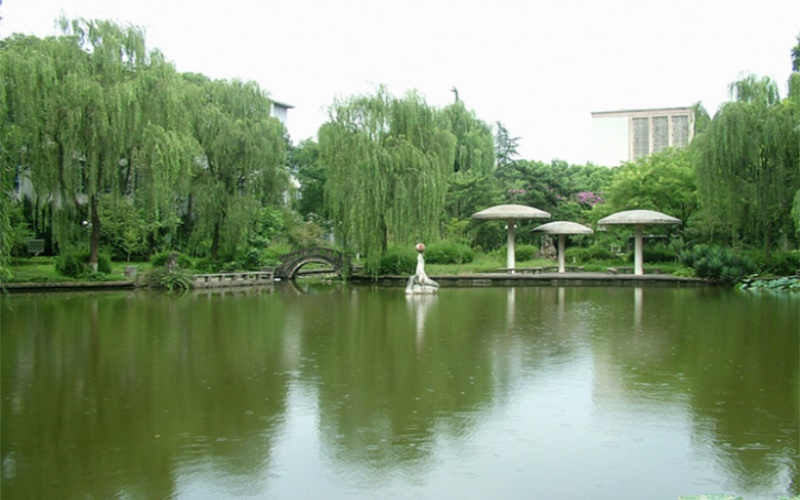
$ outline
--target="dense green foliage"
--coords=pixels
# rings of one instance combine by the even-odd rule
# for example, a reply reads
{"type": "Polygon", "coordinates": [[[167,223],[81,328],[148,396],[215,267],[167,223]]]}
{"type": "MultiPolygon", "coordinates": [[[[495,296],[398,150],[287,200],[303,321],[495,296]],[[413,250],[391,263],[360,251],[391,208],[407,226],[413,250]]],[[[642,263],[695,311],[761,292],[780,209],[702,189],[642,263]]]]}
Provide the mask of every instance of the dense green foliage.
{"type": "Polygon", "coordinates": [[[693,152],[690,148],[669,149],[643,157],[634,162],[628,162],[615,169],[611,181],[606,190],[605,203],[598,206],[595,215],[598,219],[619,211],[641,209],[660,211],[678,218],[685,223],[696,210],[697,202],[693,152]]]}
{"type": "Polygon", "coordinates": [[[415,271],[417,260],[416,253],[413,249],[404,247],[394,246],[389,249],[380,259],[379,267],[374,274],[385,275],[413,275],[415,271]]]}
{"type": "Polygon", "coordinates": [[[767,255],[776,244],[783,246],[797,242],[797,223],[791,218],[792,203],[800,190],[800,109],[780,100],[777,87],[770,79],[751,76],[732,85],[731,92],[735,100],[724,104],[711,122],[707,131],[693,143],[701,155],[697,164],[699,192],[705,217],[704,222],[709,228],[711,237],[723,244],[744,243],[750,245],[762,245],[767,255]]]}
{"type": "MultiPolygon", "coordinates": [[[[682,225],[648,227],[645,261],[672,263],[679,253],[696,274],[727,282],[743,271],[789,275],[797,271],[800,236],[800,36],[794,49],[788,97],[781,99],[774,81],[750,76],[731,85],[731,99],[711,118],[698,102],[695,108],[695,136],[689,148],[665,150],[613,168],[518,159],[518,140],[499,121],[491,128],[460,100],[442,108],[431,107],[416,91],[397,98],[381,86],[372,94],[338,98],[331,104],[328,121],[319,129],[319,142],[309,139],[293,147],[283,125],[270,115],[269,95],[253,82],[212,80],[201,74],[179,74],[159,51],[148,49],[142,29],[109,21],[60,20],[61,35],[43,39],[15,34],[0,41],[0,193],[0,279],[8,279],[11,255],[25,255],[27,239],[44,238],[48,254],[63,254],[62,268],[79,275],[81,259],[64,250],[89,247],[88,263],[97,270],[103,252],[118,260],[143,260],[177,251],[195,258],[197,268],[210,271],[258,268],[277,264],[279,256],[299,247],[316,246],[331,241],[349,253],[363,256],[371,273],[414,272],[413,242],[426,241],[426,261],[435,265],[471,263],[476,253],[502,251],[507,241],[505,222],[472,220],[471,214],[497,204],[523,204],[550,212],[553,220],[575,221],[592,227],[600,218],[621,210],[652,209],[680,218],[682,225]]],[[[620,260],[630,255],[632,228],[623,226],[570,239],[566,259],[575,262],[620,260]]],[[[542,237],[529,232],[542,221],[517,222],[517,260],[541,259],[542,237]]]]}
{"type": "Polygon", "coordinates": [[[331,109],[330,121],[319,130],[321,158],[327,169],[326,200],[336,223],[336,235],[345,246],[363,251],[370,268],[374,268],[388,248],[389,243],[409,244],[416,240],[431,240],[438,232],[438,223],[444,207],[448,175],[452,168],[455,152],[455,136],[448,130],[447,121],[441,112],[427,105],[419,95],[410,92],[403,98],[392,97],[385,88],[380,88],[375,95],[365,95],[337,101],[331,109]]]}
{"type": "MultiPolygon", "coordinates": [[[[82,242],[89,235],[92,266],[96,267],[101,244],[108,246],[117,257],[143,256],[160,249],[187,246],[197,249],[208,248],[213,255],[219,248],[235,249],[248,235],[250,214],[264,204],[277,202],[285,184],[285,130],[278,120],[269,116],[270,100],[254,83],[213,81],[194,75],[179,75],[158,51],[147,50],[142,30],[105,21],[61,20],[62,36],[43,39],[15,35],[0,42],[0,72],[4,84],[0,92],[2,170],[4,193],[16,181],[30,221],[50,240],[55,251],[82,242]]],[[[11,226],[7,210],[0,219],[11,226]]]]}
{"type": "Polygon", "coordinates": [[[681,253],[680,258],[682,264],[695,269],[696,276],[729,285],[734,284],[743,278],[756,272],[757,268],[755,262],[729,248],[706,245],[698,245],[681,253]]]}
{"type": "MultiPolygon", "coordinates": [[[[58,273],[64,276],[74,278],[90,278],[95,272],[89,261],[90,254],[88,251],[68,251],[60,254],[56,260],[55,264],[55,268],[58,273]]],[[[108,274],[111,272],[111,258],[106,254],[100,252],[96,272],[108,274]]]]}
{"type": "Polygon", "coordinates": [[[473,249],[465,244],[443,240],[429,245],[425,248],[424,258],[427,263],[434,264],[463,264],[472,262],[475,257],[475,253],[473,249]]]}
{"type": "Polygon", "coordinates": [[[151,257],[150,261],[153,267],[165,267],[172,258],[178,268],[189,269],[192,267],[192,259],[187,255],[179,252],[165,251],[156,254],[151,257]]]}
{"type": "Polygon", "coordinates": [[[587,247],[570,246],[565,251],[565,258],[567,262],[574,263],[583,263],[591,261],[610,261],[618,257],[610,251],[606,245],[595,244],[587,247]]]}

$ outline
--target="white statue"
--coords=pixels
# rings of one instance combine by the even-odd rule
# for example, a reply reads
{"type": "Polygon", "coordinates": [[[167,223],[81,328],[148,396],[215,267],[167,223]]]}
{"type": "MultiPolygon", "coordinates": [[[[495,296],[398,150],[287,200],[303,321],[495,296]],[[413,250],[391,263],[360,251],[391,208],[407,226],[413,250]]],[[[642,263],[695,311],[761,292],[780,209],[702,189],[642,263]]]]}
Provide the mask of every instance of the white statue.
{"type": "Polygon", "coordinates": [[[406,294],[433,294],[438,290],[439,286],[435,281],[431,279],[425,274],[423,253],[425,249],[424,243],[420,243],[415,246],[418,254],[416,271],[414,275],[409,278],[406,288],[406,294]]]}

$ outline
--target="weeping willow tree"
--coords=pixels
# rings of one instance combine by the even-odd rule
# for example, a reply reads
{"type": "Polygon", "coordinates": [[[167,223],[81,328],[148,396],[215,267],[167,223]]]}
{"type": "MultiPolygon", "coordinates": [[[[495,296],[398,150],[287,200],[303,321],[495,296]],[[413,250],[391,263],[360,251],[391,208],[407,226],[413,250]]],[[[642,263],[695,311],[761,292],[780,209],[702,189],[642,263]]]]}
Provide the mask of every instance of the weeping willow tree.
{"type": "Polygon", "coordinates": [[[133,26],[122,26],[106,21],[68,20],[61,18],[61,36],[44,39],[17,36],[5,41],[0,58],[3,76],[8,135],[4,134],[4,148],[12,153],[6,157],[29,186],[39,228],[50,230],[55,243],[63,248],[79,241],[86,225],[90,233],[90,262],[96,270],[103,222],[99,207],[102,196],[115,201],[140,194],[156,220],[163,214],[174,214],[165,201],[173,196],[175,183],[183,182],[195,144],[181,135],[184,130],[175,125],[182,115],[167,104],[177,98],[165,96],[180,91],[170,85],[176,81],[173,68],[156,52],[147,52],[143,31],[133,26]]]}
{"type": "Polygon", "coordinates": [[[364,95],[336,101],[330,109],[330,120],[319,129],[320,156],[327,169],[325,194],[339,238],[347,247],[366,253],[368,267],[374,271],[390,243],[405,244],[417,239],[424,240],[438,236],[438,226],[444,207],[448,176],[454,165],[456,140],[441,112],[427,105],[417,93],[409,92],[402,99],[391,96],[385,87],[380,87],[374,95],[364,95]]]}
{"type": "Polygon", "coordinates": [[[75,213],[85,200],[80,190],[74,189],[79,153],[71,149],[71,137],[67,129],[82,119],[80,106],[85,97],[81,89],[87,82],[89,71],[88,57],[71,38],[39,38],[16,35],[3,41],[0,57],[0,72],[4,105],[2,137],[5,167],[9,174],[17,177],[25,195],[31,198],[36,210],[36,222],[41,230],[51,225],[56,243],[70,243],[79,227],[75,213]]]}
{"type": "MultiPolygon", "coordinates": [[[[797,37],[797,43],[792,50],[792,71],[789,81],[789,95],[787,100],[787,104],[790,108],[794,116],[796,130],[800,131],[800,34],[797,37]]],[[[794,199],[792,211],[792,215],[798,240],[800,240],[800,187],[798,187],[794,199]]],[[[797,164],[798,176],[800,176],[800,157],[798,157],[797,164]]]]}
{"type": "Polygon", "coordinates": [[[723,105],[696,143],[701,155],[698,167],[698,193],[704,211],[728,243],[737,242],[754,245],[763,245],[767,256],[778,238],[786,238],[795,233],[790,216],[792,201],[800,186],[798,163],[800,156],[800,131],[791,107],[780,100],[776,84],[767,78],[761,79],[751,76],[731,85],[731,93],[734,100],[723,105]]]}
{"type": "Polygon", "coordinates": [[[193,242],[209,241],[211,258],[216,261],[221,253],[233,253],[247,238],[251,222],[262,204],[277,203],[288,182],[288,172],[284,169],[287,145],[284,126],[278,119],[270,116],[271,101],[255,82],[227,81],[212,81],[197,75],[185,75],[193,88],[191,94],[196,107],[192,108],[194,135],[202,149],[202,154],[195,163],[190,211],[197,223],[192,235],[193,242]]]}
{"type": "Polygon", "coordinates": [[[477,117],[473,111],[467,109],[463,101],[458,99],[454,103],[444,108],[443,112],[446,118],[451,131],[456,139],[455,155],[451,174],[448,178],[447,213],[452,219],[459,220],[468,219],[471,214],[488,206],[496,193],[496,180],[493,174],[495,165],[495,142],[491,127],[477,117]]]}
{"type": "Polygon", "coordinates": [[[444,114],[448,121],[451,131],[457,139],[453,167],[454,172],[464,172],[469,171],[481,175],[490,175],[495,165],[495,145],[491,127],[481,120],[477,118],[474,112],[467,109],[463,101],[458,100],[453,104],[444,108],[444,114]]]}
{"type": "Polygon", "coordinates": [[[153,52],[150,67],[140,73],[138,92],[145,97],[139,103],[143,119],[140,141],[132,153],[133,161],[130,167],[120,170],[126,175],[125,184],[128,188],[127,192],[135,192],[135,205],[148,221],[150,248],[172,249],[179,246],[179,230],[186,221],[185,205],[191,191],[191,177],[195,161],[203,151],[195,137],[192,122],[190,95],[187,83],[171,64],[167,64],[160,53],[153,52]]]}

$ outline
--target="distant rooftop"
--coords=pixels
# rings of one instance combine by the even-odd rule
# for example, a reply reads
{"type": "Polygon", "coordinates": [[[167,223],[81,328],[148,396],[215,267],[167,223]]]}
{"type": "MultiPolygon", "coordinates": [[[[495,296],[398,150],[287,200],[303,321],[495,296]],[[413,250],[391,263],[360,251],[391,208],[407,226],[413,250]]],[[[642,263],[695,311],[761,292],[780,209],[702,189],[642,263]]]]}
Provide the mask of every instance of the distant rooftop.
{"type": "Polygon", "coordinates": [[[599,111],[591,112],[592,116],[605,115],[611,116],[612,115],[627,115],[643,113],[644,114],[667,114],[691,111],[694,108],[691,106],[686,106],[682,107],[653,108],[639,109],[618,110],[612,111],[599,111]]]}

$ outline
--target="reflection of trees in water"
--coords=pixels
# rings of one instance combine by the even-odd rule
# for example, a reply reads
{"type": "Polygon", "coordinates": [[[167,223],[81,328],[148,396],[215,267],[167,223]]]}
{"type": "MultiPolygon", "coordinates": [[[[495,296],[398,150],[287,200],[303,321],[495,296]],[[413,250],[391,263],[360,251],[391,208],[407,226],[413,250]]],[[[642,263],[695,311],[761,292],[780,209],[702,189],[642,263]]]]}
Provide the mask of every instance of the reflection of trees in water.
{"type": "Polygon", "coordinates": [[[595,405],[649,404],[658,409],[689,408],[697,443],[714,451],[715,457],[749,492],[784,473],[793,476],[792,494],[797,494],[798,414],[800,391],[797,336],[786,335],[786,325],[797,325],[798,302],[767,296],[743,296],[723,290],[643,289],[638,305],[632,288],[517,288],[510,302],[507,289],[444,290],[422,307],[408,301],[402,290],[347,287],[335,293],[299,294],[276,287],[274,293],[200,293],[177,297],[148,294],[44,295],[16,301],[14,313],[2,316],[2,441],[4,497],[114,496],[123,489],[133,496],[170,496],[181,476],[201,467],[226,478],[262,478],[286,414],[287,386],[294,379],[316,386],[320,440],[336,465],[371,479],[377,474],[425,470],[440,436],[466,439],[479,430],[488,411],[508,403],[514,388],[534,378],[546,376],[550,367],[583,358],[591,348],[594,359],[595,405]]]}
{"type": "Polygon", "coordinates": [[[303,338],[319,340],[312,365],[318,366],[320,409],[320,425],[326,450],[342,463],[379,470],[393,468],[400,464],[413,468],[430,458],[434,440],[443,436],[467,437],[480,425],[483,412],[497,404],[503,404],[520,376],[534,373],[538,363],[546,364],[545,358],[568,356],[575,345],[568,338],[577,328],[562,336],[557,315],[549,306],[557,302],[554,289],[518,289],[516,295],[523,320],[519,330],[509,329],[509,303],[507,294],[498,294],[496,290],[471,290],[455,294],[442,293],[423,302],[407,299],[400,290],[395,294],[362,289],[357,292],[358,303],[314,307],[325,311],[326,321],[305,325],[303,338]],[[543,319],[546,331],[532,331],[528,326],[543,319]],[[530,349],[530,335],[539,337],[538,345],[530,349]],[[420,343],[420,330],[425,338],[420,343]]]}
{"type": "Polygon", "coordinates": [[[88,496],[107,499],[123,493],[136,497],[168,497],[175,494],[176,466],[202,462],[231,476],[256,473],[268,461],[272,432],[285,408],[285,367],[280,366],[281,335],[271,335],[268,311],[252,312],[253,307],[240,307],[241,299],[233,301],[220,296],[170,297],[134,293],[118,295],[35,297],[15,305],[24,322],[3,322],[3,394],[14,394],[15,404],[3,406],[3,465],[13,464],[14,477],[3,477],[3,496],[10,498],[50,498],[88,496]]]}
{"type": "Polygon", "coordinates": [[[600,334],[596,343],[596,367],[616,375],[607,375],[595,390],[604,393],[607,402],[613,399],[689,405],[697,442],[712,444],[716,458],[748,492],[771,486],[787,475],[792,477],[792,495],[800,494],[797,458],[800,448],[798,441],[800,393],[799,339],[786,330],[798,324],[798,304],[787,297],[744,295],[725,290],[645,289],[642,298],[641,326],[634,326],[635,311],[627,308],[624,301],[616,302],[609,294],[598,295],[598,303],[608,302],[597,317],[595,331],[600,334]],[[631,318],[628,328],[619,318],[631,318]]]}

